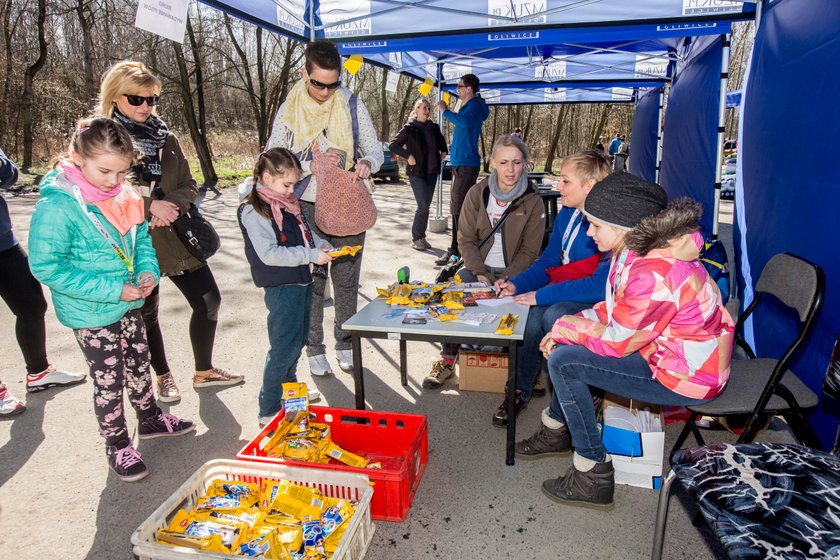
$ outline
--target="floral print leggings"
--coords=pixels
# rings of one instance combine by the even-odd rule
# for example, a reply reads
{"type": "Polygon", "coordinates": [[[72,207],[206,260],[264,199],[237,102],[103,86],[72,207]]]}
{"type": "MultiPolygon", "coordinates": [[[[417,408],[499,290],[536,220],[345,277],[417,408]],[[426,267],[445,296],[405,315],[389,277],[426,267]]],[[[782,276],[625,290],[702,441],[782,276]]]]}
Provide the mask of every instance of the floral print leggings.
{"type": "Polygon", "coordinates": [[[132,310],[115,323],[103,327],[74,329],[75,336],[88,364],[94,384],[94,409],[100,428],[100,433],[106,440],[106,444],[111,445],[129,438],[123,407],[123,389],[127,387],[129,400],[140,421],[155,415],[159,409],[156,403],[150,376],[150,358],[143,320],[139,310],[132,310]]]}

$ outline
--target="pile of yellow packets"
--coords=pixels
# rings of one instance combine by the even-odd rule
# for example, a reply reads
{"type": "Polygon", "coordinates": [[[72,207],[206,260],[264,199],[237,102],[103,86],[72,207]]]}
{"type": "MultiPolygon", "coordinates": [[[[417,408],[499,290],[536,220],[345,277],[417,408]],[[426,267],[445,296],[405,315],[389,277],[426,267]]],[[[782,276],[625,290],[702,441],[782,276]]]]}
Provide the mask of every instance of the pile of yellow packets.
{"type": "Polygon", "coordinates": [[[363,468],[381,468],[381,463],[369,461],[365,458],[343,449],[332,441],[330,425],[310,422],[306,383],[283,383],[284,405],[284,416],[275,429],[273,434],[263,448],[266,457],[327,464],[333,459],[352,467],[363,468]]]}
{"type": "Polygon", "coordinates": [[[166,528],[158,531],[158,543],[185,547],[207,551],[278,560],[326,560],[334,553],[355,512],[355,504],[347,500],[324,496],[318,489],[294,484],[287,481],[266,480],[259,484],[215,479],[191,511],[179,509],[166,528]]]}

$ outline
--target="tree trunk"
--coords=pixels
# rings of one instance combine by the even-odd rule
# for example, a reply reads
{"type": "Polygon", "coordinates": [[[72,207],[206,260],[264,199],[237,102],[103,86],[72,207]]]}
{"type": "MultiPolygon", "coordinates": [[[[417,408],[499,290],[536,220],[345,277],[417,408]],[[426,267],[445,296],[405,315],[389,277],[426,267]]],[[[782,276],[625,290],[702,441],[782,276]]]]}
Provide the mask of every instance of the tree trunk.
{"type": "MultiPolygon", "coordinates": [[[[410,98],[412,91],[413,80],[411,78],[405,77],[408,83],[407,83],[405,91],[400,108],[399,116],[396,125],[398,128],[402,126],[405,121],[407,117],[408,109],[410,98]]],[[[403,81],[404,76],[400,76],[400,81],[403,81]]]]}
{"type": "Polygon", "coordinates": [[[586,149],[593,149],[603,132],[607,119],[612,106],[611,104],[604,104],[601,109],[599,117],[590,132],[589,138],[589,142],[586,149]]]}
{"type": "Polygon", "coordinates": [[[382,70],[382,80],[380,93],[381,123],[381,131],[380,138],[386,140],[390,138],[390,123],[388,105],[388,99],[386,87],[387,83],[388,70],[384,68],[382,70]]]}
{"type": "Polygon", "coordinates": [[[47,0],[38,0],[37,31],[38,35],[39,55],[35,62],[26,69],[24,76],[24,84],[21,96],[21,112],[23,123],[23,135],[24,149],[22,169],[26,171],[32,166],[33,136],[32,132],[34,117],[32,110],[32,100],[34,93],[34,80],[37,74],[47,61],[47,43],[45,35],[46,9],[47,0]]]}
{"type": "Polygon", "coordinates": [[[212,156],[206,137],[200,129],[200,124],[194,109],[187,66],[181,43],[171,42],[174,52],[180,76],[180,88],[186,120],[204,178],[203,186],[212,187],[216,185],[219,180],[213,165],[212,156]]]}
{"type": "MultiPolygon", "coordinates": [[[[254,86],[247,54],[237,40],[233,31],[230,17],[224,13],[224,20],[227,33],[231,43],[239,58],[240,64],[236,69],[246,88],[246,92],[254,121],[257,126],[260,146],[264,147],[268,138],[263,131],[261,124],[261,116],[259,98],[254,86]]],[[[258,40],[258,46],[257,51],[260,52],[261,43],[258,40]]]]}
{"type": "Polygon", "coordinates": [[[523,140],[527,142],[532,122],[532,119],[536,104],[530,104],[529,108],[524,129],[523,130],[523,140]]]}
{"type": "Polygon", "coordinates": [[[6,136],[8,129],[8,108],[11,84],[11,75],[13,67],[12,52],[12,35],[11,20],[12,0],[3,0],[1,5],[3,10],[2,15],[4,41],[5,69],[5,77],[2,98],[0,98],[0,144],[4,149],[9,150],[6,140],[6,136]]]}
{"type": "Polygon", "coordinates": [[[86,101],[91,105],[97,93],[97,86],[95,81],[93,67],[94,63],[92,31],[94,16],[90,3],[86,0],[78,0],[75,9],[81,29],[82,35],[82,43],[83,57],[82,64],[84,75],[84,81],[86,101]]]}
{"type": "Polygon", "coordinates": [[[553,174],[553,166],[555,154],[559,140],[566,114],[569,105],[563,103],[559,111],[557,120],[549,147],[544,169],[544,171],[550,174],[553,174]]]}
{"type": "Polygon", "coordinates": [[[196,94],[196,98],[198,114],[197,113],[198,120],[199,132],[206,142],[207,127],[206,126],[206,113],[204,88],[203,65],[200,47],[197,42],[191,22],[191,18],[187,17],[187,29],[195,68],[196,94]]]}

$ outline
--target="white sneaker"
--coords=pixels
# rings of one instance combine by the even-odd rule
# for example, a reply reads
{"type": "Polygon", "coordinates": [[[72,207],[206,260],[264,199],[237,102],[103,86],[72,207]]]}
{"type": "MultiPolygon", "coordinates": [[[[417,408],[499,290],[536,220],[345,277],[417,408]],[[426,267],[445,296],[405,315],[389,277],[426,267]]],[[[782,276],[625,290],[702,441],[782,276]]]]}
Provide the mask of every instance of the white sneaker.
{"type": "Polygon", "coordinates": [[[23,413],[26,409],[22,402],[11,394],[3,384],[0,384],[0,418],[8,418],[23,413]]]}
{"type": "Polygon", "coordinates": [[[67,372],[56,369],[52,364],[45,370],[37,374],[27,374],[26,379],[26,390],[30,393],[39,392],[52,387],[61,386],[69,386],[85,382],[86,376],[82,374],[67,372]]]}
{"type": "Polygon", "coordinates": [[[327,359],[325,354],[318,354],[320,355],[308,356],[310,371],[312,375],[321,377],[329,375],[333,373],[327,359]]]}
{"type": "Polygon", "coordinates": [[[321,394],[319,391],[312,389],[308,389],[308,398],[310,403],[315,402],[317,402],[321,400],[321,394]]]}
{"type": "Polygon", "coordinates": [[[353,358],[351,349],[346,349],[344,350],[336,350],[336,353],[340,368],[346,372],[353,372],[353,358]]]}

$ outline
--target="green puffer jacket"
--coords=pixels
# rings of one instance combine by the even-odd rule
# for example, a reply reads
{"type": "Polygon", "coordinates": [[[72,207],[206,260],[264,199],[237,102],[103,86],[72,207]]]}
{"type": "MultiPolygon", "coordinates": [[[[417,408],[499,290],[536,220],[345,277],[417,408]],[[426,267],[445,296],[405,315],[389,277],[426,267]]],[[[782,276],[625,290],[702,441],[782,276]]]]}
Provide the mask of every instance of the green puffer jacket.
{"type": "MultiPolygon", "coordinates": [[[[185,214],[198,195],[196,183],[191,174],[190,168],[177,138],[170,132],[160,152],[161,166],[163,173],[160,185],[164,195],[163,200],[176,204],[181,214],[185,214]]],[[[156,251],[162,276],[171,276],[199,268],[204,264],[190,254],[172,229],[168,227],[160,227],[149,230],[156,251]]],[[[151,220],[150,208],[151,202],[158,199],[152,194],[152,186],[139,180],[135,185],[139,194],[143,195],[147,222],[151,220]]]]}
{"type": "MultiPolygon", "coordinates": [[[[28,246],[30,267],[34,276],[50,289],[57,317],[62,324],[73,329],[102,327],[118,322],[128,311],[142,307],[143,299],[127,302],[119,300],[124,284],[129,282],[129,274],[126,266],[83,210],[73,193],[73,185],[58,168],[47,174],[41,182],[40,197],[31,220],[28,246]]],[[[152,273],[159,282],[159,268],[148,230],[148,223],[144,221],[136,227],[136,238],[134,250],[135,281],[143,273],[152,273]]],[[[86,209],[95,214],[109,234],[130,249],[132,241],[130,231],[123,239],[97,207],[88,204],[86,209]]]]}

